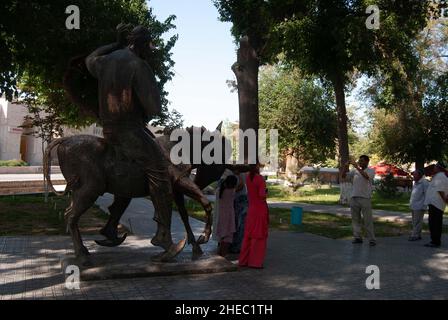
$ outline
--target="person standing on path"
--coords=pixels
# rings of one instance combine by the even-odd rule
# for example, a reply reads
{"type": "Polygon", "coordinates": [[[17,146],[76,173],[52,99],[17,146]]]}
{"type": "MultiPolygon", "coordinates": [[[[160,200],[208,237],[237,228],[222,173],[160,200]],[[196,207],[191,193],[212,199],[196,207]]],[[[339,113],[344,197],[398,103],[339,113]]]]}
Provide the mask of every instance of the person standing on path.
{"type": "Polygon", "coordinates": [[[230,245],[232,244],[234,234],[236,229],[235,224],[234,199],[235,195],[235,188],[237,184],[237,178],[233,175],[229,175],[224,181],[221,185],[219,193],[219,214],[216,233],[219,240],[219,244],[218,255],[225,257],[229,252],[230,245]]]}
{"type": "Polygon", "coordinates": [[[244,235],[244,229],[248,206],[247,190],[246,185],[246,175],[243,173],[235,172],[235,174],[238,179],[238,184],[236,188],[234,204],[235,215],[236,231],[234,235],[232,244],[230,248],[230,252],[235,253],[240,253],[242,243],[244,235]]]}
{"type": "Polygon", "coordinates": [[[410,200],[410,208],[412,212],[412,224],[413,228],[410,236],[408,240],[413,241],[421,240],[422,239],[421,235],[424,215],[427,210],[427,206],[425,203],[425,198],[429,183],[426,179],[424,175],[424,170],[418,169],[412,173],[414,180],[414,184],[411,195],[410,200]]]}
{"type": "Polygon", "coordinates": [[[375,246],[376,242],[373,223],[371,198],[373,181],[375,174],[374,169],[368,168],[369,162],[370,160],[368,156],[362,155],[357,162],[353,160],[346,164],[342,172],[342,178],[345,179],[347,178],[353,181],[353,187],[350,201],[350,205],[354,238],[353,243],[358,244],[363,242],[361,233],[362,229],[362,217],[364,220],[364,227],[370,246],[375,246]],[[354,166],[354,170],[349,171],[349,167],[350,163],[354,166]]]}
{"type": "Polygon", "coordinates": [[[443,216],[448,200],[448,179],[445,173],[446,171],[446,163],[438,162],[435,167],[435,173],[430,182],[426,195],[425,202],[428,206],[429,219],[428,219],[431,238],[431,242],[425,245],[427,247],[432,247],[436,248],[441,246],[441,241],[443,222],[443,216]]]}
{"type": "Polygon", "coordinates": [[[213,208],[212,225],[212,239],[219,242],[219,238],[216,231],[217,231],[217,226],[219,218],[220,199],[219,195],[220,193],[220,189],[223,183],[228,176],[233,175],[232,171],[228,169],[226,169],[217,183],[217,187],[215,191],[215,200],[213,208]]]}
{"type": "Polygon", "coordinates": [[[248,193],[249,206],[247,216],[245,223],[245,228],[243,241],[239,258],[239,266],[245,267],[246,266],[253,268],[263,268],[264,261],[266,252],[269,223],[269,215],[268,206],[266,200],[267,196],[266,183],[264,179],[259,172],[259,164],[251,165],[250,171],[247,177],[246,182],[248,193]]]}

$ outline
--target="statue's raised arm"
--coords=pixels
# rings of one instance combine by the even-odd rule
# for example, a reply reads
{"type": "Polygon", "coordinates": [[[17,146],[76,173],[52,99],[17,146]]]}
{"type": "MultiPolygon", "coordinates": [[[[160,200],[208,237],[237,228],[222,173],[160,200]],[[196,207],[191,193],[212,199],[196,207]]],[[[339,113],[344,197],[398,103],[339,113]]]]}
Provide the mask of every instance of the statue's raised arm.
{"type": "Polygon", "coordinates": [[[87,68],[92,75],[96,78],[98,78],[98,70],[101,66],[103,60],[105,56],[117,50],[122,49],[128,45],[128,36],[132,28],[132,24],[126,24],[120,23],[117,27],[117,41],[113,43],[103,46],[99,48],[94,51],[89,55],[87,57],[85,61],[87,68]]]}

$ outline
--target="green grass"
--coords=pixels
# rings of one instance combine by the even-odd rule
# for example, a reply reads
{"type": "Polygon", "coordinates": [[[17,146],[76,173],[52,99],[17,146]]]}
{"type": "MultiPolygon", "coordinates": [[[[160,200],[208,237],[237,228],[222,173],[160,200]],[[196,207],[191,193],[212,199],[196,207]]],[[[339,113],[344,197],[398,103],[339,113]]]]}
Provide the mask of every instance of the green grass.
{"type": "MultiPolygon", "coordinates": [[[[277,208],[269,208],[270,218],[270,228],[274,230],[302,232],[310,233],[334,239],[352,238],[352,233],[351,218],[349,217],[325,213],[316,213],[304,212],[302,226],[294,226],[290,224],[291,211],[289,209],[277,208]]],[[[403,223],[389,222],[376,220],[374,223],[375,233],[377,237],[385,237],[405,235],[409,234],[411,227],[410,223],[403,223]]],[[[192,217],[205,221],[205,213],[200,205],[193,201],[188,201],[186,204],[187,209],[192,217]]],[[[427,230],[427,225],[425,225],[423,230],[427,230]]]]}
{"type": "Polygon", "coordinates": [[[372,205],[374,209],[378,209],[382,210],[402,212],[410,212],[409,204],[410,198],[410,193],[402,193],[397,196],[399,197],[389,198],[385,198],[373,191],[372,200],[372,205]]]}
{"type": "MultiPolygon", "coordinates": [[[[66,227],[64,219],[64,212],[69,203],[69,199],[65,197],[50,196],[48,203],[45,203],[43,195],[22,195],[18,196],[0,196],[0,236],[35,235],[61,235],[66,234],[66,227]]],[[[82,233],[97,233],[98,229],[103,226],[108,217],[107,214],[100,210],[98,207],[94,206],[87,211],[81,218],[80,225],[80,229],[82,233]]]]}
{"type": "MultiPolygon", "coordinates": [[[[271,229],[280,230],[302,232],[310,233],[334,239],[352,238],[352,234],[351,217],[341,216],[325,213],[314,213],[304,212],[303,215],[302,225],[298,226],[294,226],[290,224],[290,217],[291,213],[289,209],[274,208],[270,208],[270,225],[271,229]]],[[[411,231],[411,223],[406,223],[388,222],[376,220],[374,222],[374,228],[376,237],[386,237],[406,235],[411,231]]],[[[429,229],[425,223],[424,230],[426,231],[429,229]]]]}
{"type": "Polygon", "coordinates": [[[0,160],[0,167],[11,167],[24,166],[28,166],[28,165],[25,161],[21,160],[0,160]]]}
{"type": "MultiPolygon", "coordinates": [[[[291,189],[278,185],[268,185],[269,193],[268,201],[273,201],[280,202],[284,201],[289,202],[296,202],[327,205],[337,205],[339,200],[339,188],[333,187],[326,185],[319,188],[314,188],[310,186],[304,186],[295,192],[289,191],[291,189]]],[[[375,192],[373,192],[372,199],[372,207],[376,209],[401,212],[408,212],[410,211],[409,207],[410,193],[402,193],[393,198],[386,198],[375,192]]]]}
{"type": "MultiPolygon", "coordinates": [[[[193,200],[188,200],[185,202],[185,206],[190,216],[206,223],[205,212],[201,205],[197,202],[193,200]]],[[[176,206],[174,204],[173,209],[177,210],[176,206]]],[[[212,203],[213,207],[214,203],[212,203]]]]}
{"type": "Polygon", "coordinates": [[[322,186],[321,188],[317,189],[310,186],[305,186],[301,188],[295,192],[289,191],[291,189],[278,185],[268,185],[268,200],[270,201],[283,202],[281,201],[292,202],[297,202],[317,204],[332,205],[337,204],[339,199],[339,188],[331,188],[328,186],[322,186]]]}

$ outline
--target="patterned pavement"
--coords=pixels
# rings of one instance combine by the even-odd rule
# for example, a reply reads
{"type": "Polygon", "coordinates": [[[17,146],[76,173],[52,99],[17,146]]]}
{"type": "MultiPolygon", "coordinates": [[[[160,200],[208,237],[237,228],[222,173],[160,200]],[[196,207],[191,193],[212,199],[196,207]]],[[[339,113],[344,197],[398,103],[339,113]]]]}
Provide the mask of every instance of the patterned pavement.
{"type": "MultiPolygon", "coordinates": [[[[41,237],[0,237],[0,299],[206,299],[375,299],[448,299],[448,237],[445,235],[443,248],[437,249],[423,248],[423,242],[411,243],[406,241],[406,237],[380,238],[377,246],[372,248],[366,244],[353,246],[349,240],[333,240],[313,235],[301,233],[275,231],[270,234],[265,268],[261,270],[243,269],[236,272],[105,281],[82,282],[79,290],[69,290],[65,288],[64,279],[60,269],[60,259],[72,251],[70,238],[63,236],[41,237]],[[380,290],[367,290],[365,283],[367,278],[366,269],[370,265],[377,265],[380,271],[380,290]]],[[[148,245],[148,238],[132,238],[126,243],[138,245],[148,245]]],[[[86,243],[93,255],[97,249],[91,237],[86,237],[86,243]]]]}

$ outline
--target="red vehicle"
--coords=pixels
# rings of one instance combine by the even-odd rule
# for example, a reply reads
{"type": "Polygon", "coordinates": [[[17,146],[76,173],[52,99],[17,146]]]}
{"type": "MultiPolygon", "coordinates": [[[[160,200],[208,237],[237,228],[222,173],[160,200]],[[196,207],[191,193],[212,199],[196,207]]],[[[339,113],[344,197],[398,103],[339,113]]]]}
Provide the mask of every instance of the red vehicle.
{"type": "Polygon", "coordinates": [[[392,173],[395,177],[409,177],[410,175],[411,174],[398,167],[393,165],[381,162],[371,168],[375,169],[375,174],[380,176],[384,176],[390,174],[388,173],[392,173]]]}
{"type": "Polygon", "coordinates": [[[402,169],[397,167],[397,166],[381,162],[375,166],[371,167],[375,170],[375,174],[383,178],[387,175],[391,173],[392,173],[394,177],[396,182],[396,186],[408,189],[411,189],[413,184],[413,180],[410,174],[402,169]]]}

